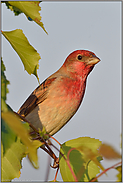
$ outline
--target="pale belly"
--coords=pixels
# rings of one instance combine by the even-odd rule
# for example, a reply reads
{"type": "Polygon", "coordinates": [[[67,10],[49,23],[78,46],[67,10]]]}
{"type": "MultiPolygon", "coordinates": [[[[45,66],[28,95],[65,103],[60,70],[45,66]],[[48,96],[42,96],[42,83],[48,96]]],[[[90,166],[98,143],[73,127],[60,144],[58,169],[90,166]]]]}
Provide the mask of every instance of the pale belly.
{"type": "Polygon", "coordinates": [[[42,127],[44,126],[47,132],[51,135],[52,135],[62,128],[70,119],[75,113],[77,110],[80,104],[80,102],[77,102],[76,98],[71,99],[68,95],[65,100],[64,97],[60,97],[50,98],[50,97],[38,105],[30,114],[26,116],[26,119],[30,121],[38,130],[39,127],[42,131],[42,127]]]}

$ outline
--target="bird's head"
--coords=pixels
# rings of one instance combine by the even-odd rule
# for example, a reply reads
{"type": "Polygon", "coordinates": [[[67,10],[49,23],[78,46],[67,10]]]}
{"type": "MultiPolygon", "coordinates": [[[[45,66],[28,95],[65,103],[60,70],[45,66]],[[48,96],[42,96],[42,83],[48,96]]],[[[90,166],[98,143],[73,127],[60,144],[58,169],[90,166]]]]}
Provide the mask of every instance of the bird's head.
{"type": "Polygon", "coordinates": [[[85,74],[83,75],[88,75],[93,68],[95,64],[97,64],[100,60],[93,52],[85,50],[77,50],[75,51],[70,54],[69,55],[66,59],[63,65],[67,70],[67,71],[71,73],[75,73],[81,76],[81,75],[85,74]]]}

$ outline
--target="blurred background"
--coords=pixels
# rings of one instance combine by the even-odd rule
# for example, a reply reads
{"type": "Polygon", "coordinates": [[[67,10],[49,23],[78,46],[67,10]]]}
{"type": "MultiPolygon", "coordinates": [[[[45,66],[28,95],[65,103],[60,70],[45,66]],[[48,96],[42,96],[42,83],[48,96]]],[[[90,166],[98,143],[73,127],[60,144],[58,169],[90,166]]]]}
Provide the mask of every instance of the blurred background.
{"type": "MultiPolygon", "coordinates": [[[[95,67],[88,78],[85,95],[82,104],[77,112],[67,125],[58,132],[58,133],[53,136],[61,143],[71,139],[87,136],[98,139],[113,146],[120,153],[121,135],[121,2],[116,1],[114,2],[79,2],[40,2],[42,21],[48,33],[47,36],[43,29],[34,22],[29,22],[24,14],[17,16],[2,3],[1,7],[2,11],[2,31],[9,31],[17,29],[22,29],[25,35],[28,39],[30,43],[38,52],[41,56],[40,67],[38,71],[40,82],[44,81],[47,77],[59,69],[68,55],[73,51],[79,49],[86,49],[95,53],[101,60],[95,67]]],[[[11,106],[14,111],[17,111],[30,94],[38,85],[36,77],[32,75],[28,75],[23,66],[19,57],[4,37],[2,35],[2,55],[4,63],[6,67],[6,74],[7,78],[10,82],[9,89],[9,93],[7,96],[7,103],[11,106]]],[[[21,175],[19,179],[13,179],[16,180],[26,180],[41,181],[45,180],[46,174],[49,166],[48,161],[49,163],[48,155],[39,148],[38,152],[40,168],[38,170],[34,169],[27,158],[23,158],[22,165],[21,175]]],[[[116,174],[119,173],[115,170],[108,171],[108,176],[104,175],[98,180],[116,180],[116,174]]],[[[104,168],[108,168],[119,161],[105,160],[102,161],[104,168]]],[[[55,175],[55,169],[50,168],[49,176],[48,180],[53,180],[55,175]]],[[[58,181],[62,180],[60,173],[59,172],[57,179],[58,181]]],[[[58,155],[57,151],[54,152],[58,155]]]]}

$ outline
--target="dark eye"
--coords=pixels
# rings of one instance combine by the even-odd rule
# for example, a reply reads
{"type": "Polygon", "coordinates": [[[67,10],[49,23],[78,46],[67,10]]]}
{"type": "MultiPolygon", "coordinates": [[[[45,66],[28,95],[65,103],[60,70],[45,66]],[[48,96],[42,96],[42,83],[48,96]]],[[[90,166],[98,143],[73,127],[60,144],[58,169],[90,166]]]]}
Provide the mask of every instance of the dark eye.
{"type": "Polygon", "coordinates": [[[82,60],[82,55],[78,55],[77,58],[78,60],[82,60]]]}

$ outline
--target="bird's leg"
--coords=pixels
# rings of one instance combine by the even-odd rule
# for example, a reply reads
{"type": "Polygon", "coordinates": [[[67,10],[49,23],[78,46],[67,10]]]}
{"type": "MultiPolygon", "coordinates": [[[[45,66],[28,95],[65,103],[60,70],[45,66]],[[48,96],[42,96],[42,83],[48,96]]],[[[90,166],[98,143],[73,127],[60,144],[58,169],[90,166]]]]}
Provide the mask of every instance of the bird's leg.
{"type": "MultiPolygon", "coordinates": [[[[53,166],[52,165],[50,165],[52,168],[58,168],[59,167],[59,158],[57,157],[56,156],[46,141],[41,137],[41,141],[43,141],[46,147],[42,146],[40,148],[42,148],[44,151],[47,152],[54,160],[53,166]],[[46,148],[47,147],[47,148],[46,148]]],[[[50,142],[50,141],[49,142],[50,142]]]]}
{"type": "Polygon", "coordinates": [[[59,170],[59,158],[56,157],[56,159],[54,159],[53,167],[51,164],[50,166],[55,169],[58,168],[59,170]]]}
{"type": "Polygon", "coordinates": [[[41,146],[40,148],[42,149],[51,156],[54,160],[53,166],[51,165],[49,165],[53,168],[58,168],[59,166],[59,158],[57,157],[56,156],[52,150],[51,151],[46,148],[47,147],[41,146]]]}
{"type": "Polygon", "coordinates": [[[49,144],[45,141],[43,137],[40,136],[33,138],[33,140],[39,140],[44,143],[42,146],[39,147],[44,150],[46,153],[49,154],[54,160],[53,166],[52,165],[50,165],[52,168],[58,168],[59,165],[59,158],[58,157],[57,158],[53,151],[52,150],[49,146],[50,145],[50,141],[48,140],[49,144]],[[47,146],[45,147],[45,146],[47,146]],[[46,148],[46,147],[48,147],[46,148]]]}

